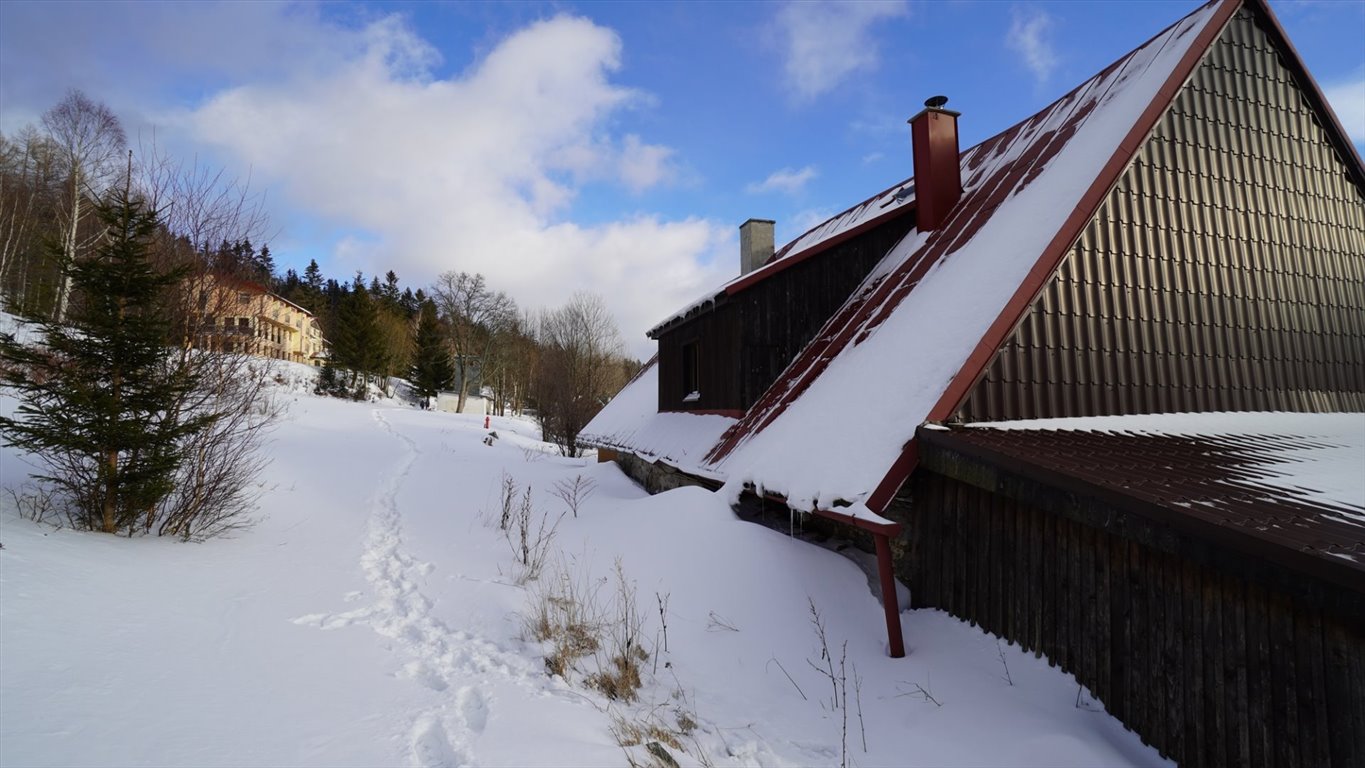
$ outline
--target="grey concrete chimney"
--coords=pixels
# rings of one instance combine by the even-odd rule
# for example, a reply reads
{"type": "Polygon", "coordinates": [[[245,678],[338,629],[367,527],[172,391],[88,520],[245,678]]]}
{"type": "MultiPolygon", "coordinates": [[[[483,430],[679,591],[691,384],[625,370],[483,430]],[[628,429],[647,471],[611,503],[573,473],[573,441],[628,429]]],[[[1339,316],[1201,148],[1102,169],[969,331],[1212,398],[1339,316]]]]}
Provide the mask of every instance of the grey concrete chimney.
{"type": "Polygon", "coordinates": [[[774,255],[774,220],[750,219],[740,226],[741,275],[747,274],[764,265],[774,255]]]}

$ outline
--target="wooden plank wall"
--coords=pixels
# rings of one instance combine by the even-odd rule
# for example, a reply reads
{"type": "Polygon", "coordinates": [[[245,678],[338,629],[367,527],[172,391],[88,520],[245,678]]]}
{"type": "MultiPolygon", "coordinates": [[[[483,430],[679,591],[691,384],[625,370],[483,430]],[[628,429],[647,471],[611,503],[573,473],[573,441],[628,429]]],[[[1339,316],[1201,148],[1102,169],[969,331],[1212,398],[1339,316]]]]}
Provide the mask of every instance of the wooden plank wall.
{"type": "Polygon", "coordinates": [[[1070,673],[1145,742],[1183,766],[1365,766],[1365,637],[1359,617],[1337,617],[1264,586],[940,475],[917,472],[907,495],[888,511],[905,523],[908,548],[897,568],[911,590],[913,606],[940,608],[1041,656],[1070,673]]]}
{"type": "Polygon", "coordinates": [[[740,394],[740,407],[747,408],[759,398],[837,310],[844,304],[872,270],[899,241],[914,228],[914,216],[903,216],[833,247],[829,250],[778,273],[731,298],[738,311],[740,394]]]}
{"type": "Polygon", "coordinates": [[[739,364],[739,331],[736,326],[737,314],[733,304],[725,304],[659,336],[659,407],[660,411],[731,410],[740,408],[739,380],[736,374],[739,364]],[[683,400],[689,393],[685,390],[682,355],[683,346],[690,343],[698,344],[698,383],[700,398],[690,403],[683,400]]]}
{"type": "Polygon", "coordinates": [[[717,305],[658,335],[659,346],[659,409],[675,411],[745,410],[757,400],[886,255],[915,225],[913,214],[894,219],[775,274],[736,295],[720,300],[717,305]],[[682,348],[688,343],[698,343],[700,399],[690,403],[684,402],[682,348]]]}

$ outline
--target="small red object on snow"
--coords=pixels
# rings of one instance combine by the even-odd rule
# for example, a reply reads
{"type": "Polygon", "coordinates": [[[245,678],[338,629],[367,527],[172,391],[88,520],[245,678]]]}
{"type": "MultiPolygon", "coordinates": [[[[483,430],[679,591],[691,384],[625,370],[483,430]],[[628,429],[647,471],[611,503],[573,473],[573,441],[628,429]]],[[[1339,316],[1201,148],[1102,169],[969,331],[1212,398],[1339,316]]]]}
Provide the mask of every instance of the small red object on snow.
{"type": "Polygon", "coordinates": [[[490,416],[486,415],[485,417],[485,421],[484,428],[489,430],[490,426],[490,416]]]}

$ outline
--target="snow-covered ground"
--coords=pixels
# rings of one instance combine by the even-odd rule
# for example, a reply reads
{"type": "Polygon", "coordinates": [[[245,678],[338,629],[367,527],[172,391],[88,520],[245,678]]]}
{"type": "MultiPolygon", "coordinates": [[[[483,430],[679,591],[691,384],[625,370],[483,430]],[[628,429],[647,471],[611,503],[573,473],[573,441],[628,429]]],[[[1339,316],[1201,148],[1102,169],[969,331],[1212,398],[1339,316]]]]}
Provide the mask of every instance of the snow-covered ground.
{"type": "MultiPolygon", "coordinates": [[[[59,530],[20,518],[6,498],[0,521],[0,766],[439,765],[627,765],[614,733],[652,724],[683,747],[667,749],[683,765],[1124,765],[1162,762],[1059,670],[939,611],[906,611],[902,616],[909,657],[887,658],[883,614],[858,566],[839,555],[737,519],[718,496],[692,487],[650,497],[610,465],[557,457],[527,421],[493,418],[498,439],[486,446],[482,418],[417,410],[395,402],[351,403],[312,397],[289,376],[287,415],[274,434],[257,524],[233,537],[196,545],[59,530]],[[590,654],[566,680],[546,673],[548,646],[527,637],[525,626],[537,596],[566,577],[589,591],[609,616],[615,609],[617,561],[636,599],[648,656],[638,702],[610,701],[584,683],[596,666],[590,654]],[[560,518],[552,544],[557,563],[526,585],[498,521],[504,475],[531,492],[533,519],[553,521],[566,509],[554,486],[581,476],[596,485],[577,515],[560,518]],[[833,662],[823,661],[810,605],[820,614],[833,662]],[[829,668],[848,685],[834,704],[829,668]],[[666,600],[667,648],[659,609],[666,600]]],[[[6,448],[0,455],[0,483],[15,489],[30,468],[6,448]]],[[[641,745],[629,752],[642,765],[655,758],[641,745]]],[[[603,636],[621,625],[608,618],[603,636]]]]}

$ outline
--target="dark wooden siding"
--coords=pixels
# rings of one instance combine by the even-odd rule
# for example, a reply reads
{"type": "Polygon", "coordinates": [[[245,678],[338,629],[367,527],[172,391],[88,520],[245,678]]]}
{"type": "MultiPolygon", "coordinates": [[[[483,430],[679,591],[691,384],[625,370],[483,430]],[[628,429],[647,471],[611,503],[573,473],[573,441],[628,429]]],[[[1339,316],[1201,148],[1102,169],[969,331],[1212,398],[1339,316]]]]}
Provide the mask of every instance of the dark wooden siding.
{"type": "Polygon", "coordinates": [[[1299,86],[1251,15],[1243,11],[1230,23],[1045,288],[964,403],[961,416],[968,421],[1215,410],[1365,411],[1365,213],[1365,192],[1354,183],[1299,86]]]}
{"type": "Polygon", "coordinates": [[[1313,590],[1287,589],[1262,574],[1239,570],[1238,558],[1219,563],[1189,555],[1170,534],[1128,524],[1109,512],[1086,522],[1083,515],[1063,514],[921,469],[887,512],[907,525],[898,571],[910,588],[914,607],[940,608],[1040,655],[1074,675],[1106,709],[1164,755],[1184,766],[1359,766],[1365,761],[1365,616],[1350,615],[1331,600],[1315,600],[1313,590]]]}
{"type": "Polygon", "coordinates": [[[660,410],[744,410],[755,402],[896,243],[915,227],[913,213],[897,218],[778,273],[737,294],[721,299],[712,310],[703,312],[659,334],[660,410]],[[701,384],[699,401],[684,404],[682,349],[689,343],[699,344],[701,384]]]}
{"type": "Polygon", "coordinates": [[[740,406],[746,409],[756,401],[882,259],[914,226],[914,216],[900,217],[775,275],[732,297],[731,301],[738,309],[740,344],[740,406]]]}
{"type": "Polygon", "coordinates": [[[735,306],[726,302],[659,336],[659,410],[664,411],[702,410],[707,411],[739,409],[738,370],[738,334],[735,325],[735,306]],[[686,402],[683,348],[689,344],[697,344],[699,399],[693,402],[686,402]]]}

